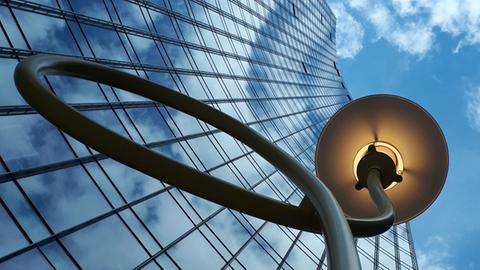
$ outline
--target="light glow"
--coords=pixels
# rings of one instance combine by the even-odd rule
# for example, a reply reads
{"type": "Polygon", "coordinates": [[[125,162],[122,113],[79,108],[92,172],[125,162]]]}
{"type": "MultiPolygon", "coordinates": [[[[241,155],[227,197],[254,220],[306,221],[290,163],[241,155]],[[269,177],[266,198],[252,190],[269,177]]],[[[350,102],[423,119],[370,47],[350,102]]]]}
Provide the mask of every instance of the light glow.
{"type": "MultiPolygon", "coordinates": [[[[356,180],[359,181],[357,173],[357,167],[361,159],[366,155],[368,151],[368,147],[373,144],[376,148],[377,151],[388,155],[394,162],[396,166],[396,173],[402,176],[404,169],[404,162],[402,156],[398,150],[394,146],[389,143],[381,141],[377,141],[375,142],[371,142],[362,147],[357,153],[353,161],[353,170],[356,180]]],[[[394,187],[398,183],[394,181],[391,185],[386,188],[386,191],[394,187]]]]}

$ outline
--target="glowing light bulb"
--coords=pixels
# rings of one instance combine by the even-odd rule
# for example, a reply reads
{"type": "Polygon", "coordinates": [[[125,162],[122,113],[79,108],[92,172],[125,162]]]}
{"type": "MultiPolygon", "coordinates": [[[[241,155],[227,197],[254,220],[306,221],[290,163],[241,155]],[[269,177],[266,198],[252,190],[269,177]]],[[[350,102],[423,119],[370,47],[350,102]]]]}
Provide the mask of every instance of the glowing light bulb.
{"type": "MultiPolygon", "coordinates": [[[[353,170],[356,180],[359,181],[357,174],[357,168],[358,164],[362,158],[366,155],[368,151],[368,147],[373,144],[378,152],[381,152],[388,155],[394,162],[396,166],[396,170],[397,174],[402,176],[404,169],[404,162],[402,156],[398,150],[391,144],[386,142],[380,141],[371,142],[362,147],[357,153],[354,158],[353,163],[353,170]]],[[[388,190],[392,188],[398,183],[393,182],[390,186],[385,189],[388,190]]]]}

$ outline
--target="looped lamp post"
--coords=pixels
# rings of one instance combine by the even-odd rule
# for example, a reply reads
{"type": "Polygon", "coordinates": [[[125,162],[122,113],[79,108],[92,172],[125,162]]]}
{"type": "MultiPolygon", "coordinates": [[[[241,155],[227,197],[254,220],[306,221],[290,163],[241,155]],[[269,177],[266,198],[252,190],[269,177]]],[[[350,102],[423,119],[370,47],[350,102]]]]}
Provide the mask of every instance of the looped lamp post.
{"type": "Polygon", "coordinates": [[[363,98],[349,103],[334,115],[323,131],[317,145],[316,160],[317,177],[306,170],[293,158],[252,129],[233,118],[213,108],[187,96],[144,79],[95,63],[66,57],[40,55],[29,58],[18,64],[14,75],[17,88],[27,102],[54,125],[86,145],[128,166],[171,185],[213,202],[262,219],[301,230],[324,234],[328,253],[328,262],[331,269],[361,269],[353,237],[369,237],[385,232],[395,223],[408,221],[425,210],[435,199],[440,191],[446,178],[448,163],[447,145],[440,129],[432,117],[417,105],[399,97],[382,95],[363,98]],[[306,195],[298,207],[247,190],[179,163],[130,140],[96,123],[59,99],[44,86],[40,78],[46,75],[65,75],[84,79],[116,87],[142,96],[184,112],[220,129],[251,148],[282,172],[306,195]]]}

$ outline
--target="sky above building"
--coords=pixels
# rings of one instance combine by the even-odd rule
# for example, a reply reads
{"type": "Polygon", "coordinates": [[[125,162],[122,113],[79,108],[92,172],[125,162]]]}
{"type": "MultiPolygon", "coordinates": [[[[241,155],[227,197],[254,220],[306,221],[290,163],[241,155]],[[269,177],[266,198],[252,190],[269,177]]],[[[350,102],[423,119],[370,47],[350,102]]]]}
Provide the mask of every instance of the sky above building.
{"type": "Polygon", "coordinates": [[[444,132],[449,148],[450,163],[448,177],[443,190],[435,203],[425,212],[411,223],[420,269],[479,269],[480,261],[477,251],[480,247],[480,215],[478,209],[480,202],[480,177],[477,172],[480,162],[480,62],[480,0],[388,0],[384,1],[352,0],[350,1],[328,1],[337,18],[337,45],[340,67],[346,84],[354,99],[367,95],[383,93],[399,95],[407,98],[419,104],[432,114],[444,132]]]}

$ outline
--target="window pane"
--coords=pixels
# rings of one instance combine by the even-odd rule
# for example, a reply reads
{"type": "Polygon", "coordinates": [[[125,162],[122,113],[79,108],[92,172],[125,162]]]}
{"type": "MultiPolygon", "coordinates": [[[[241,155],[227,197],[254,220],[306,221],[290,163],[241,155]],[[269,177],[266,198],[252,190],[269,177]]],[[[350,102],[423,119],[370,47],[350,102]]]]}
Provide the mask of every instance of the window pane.
{"type": "Polygon", "coordinates": [[[250,238],[250,234],[245,229],[239,221],[232,215],[230,211],[223,211],[208,222],[208,223],[212,229],[230,250],[233,253],[237,252],[238,249],[250,238]]]}
{"type": "Polygon", "coordinates": [[[242,252],[237,259],[248,269],[275,269],[278,264],[274,261],[256,241],[251,241],[248,245],[242,252]]]}
{"type": "Polygon", "coordinates": [[[140,263],[148,257],[146,253],[132,235],[122,223],[117,216],[112,216],[63,238],[62,241],[75,258],[84,269],[131,269],[140,263]]]}
{"type": "Polygon", "coordinates": [[[73,158],[72,154],[59,132],[55,127],[42,117],[38,115],[23,115],[21,116],[4,116],[0,117],[0,125],[2,128],[2,132],[0,132],[0,153],[11,170],[17,170],[34,166],[38,166],[63,160],[73,158]]]}
{"type": "Polygon", "coordinates": [[[76,265],[72,262],[65,252],[60,246],[57,242],[52,242],[41,247],[42,251],[47,256],[49,260],[53,265],[56,269],[77,269],[76,265]]]}
{"type": "Polygon", "coordinates": [[[161,244],[164,245],[168,244],[192,227],[193,225],[187,217],[178,206],[169,194],[164,193],[154,198],[150,199],[145,202],[135,206],[134,208],[140,217],[150,230],[156,237],[161,244]]]}
{"type": "MultiPolygon", "coordinates": [[[[2,89],[0,92],[0,106],[9,105],[16,105],[25,104],[25,102],[19,93],[14,83],[13,76],[15,67],[18,62],[17,60],[5,59],[0,60],[0,73],[2,77],[1,85],[2,89]]],[[[4,16],[2,15],[2,10],[0,7],[0,15],[4,16]]],[[[2,20],[3,21],[3,16],[2,20]]]]}
{"type": "Polygon", "coordinates": [[[73,167],[65,169],[31,177],[22,180],[21,184],[30,198],[51,227],[57,232],[96,216],[108,210],[109,206],[82,167],[73,167]]]}
{"type": "Polygon", "coordinates": [[[37,241],[42,239],[48,236],[49,234],[46,227],[44,226],[39,217],[35,212],[27,200],[13,182],[9,182],[0,184],[0,196],[4,201],[10,210],[17,219],[20,224],[25,230],[27,234],[33,241],[37,241]]]}
{"type": "Polygon", "coordinates": [[[0,269],[5,270],[31,269],[46,270],[55,269],[49,265],[48,262],[41,254],[36,248],[34,250],[24,253],[9,260],[1,264],[0,265],[0,269]]]}
{"type": "Polygon", "coordinates": [[[177,244],[171,249],[170,254],[179,265],[183,269],[220,269],[225,262],[221,258],[198,231],[195,231],[186,238],[177,244]]]}
{"type": "Polygon", "coordinates": [[[100,162],[101,165],[123,195],[127,201],[131,201],[139,198],[156,191],[165,188],[160,181],[137,171],[116,161],[109,159],[107,159],[100,162]]]}
{"type": "Polygon", "coordinates": [[[28,244],[27,242],[17,227],[14,222],[9,216],[5,208],[0,205],[0,240],[2,243],[0,246],[0,257],[5,255],[28,244]]]}
{"type": "Polygon", "coordinates": [[[312,258],[307,256],[302,249],[300,249],[298,245],[295,245],[293,249],[291,251],[288,257],[286,262],[294,269],[314,269],[318,266],[318,261],[313,262],[312,258]]]}

